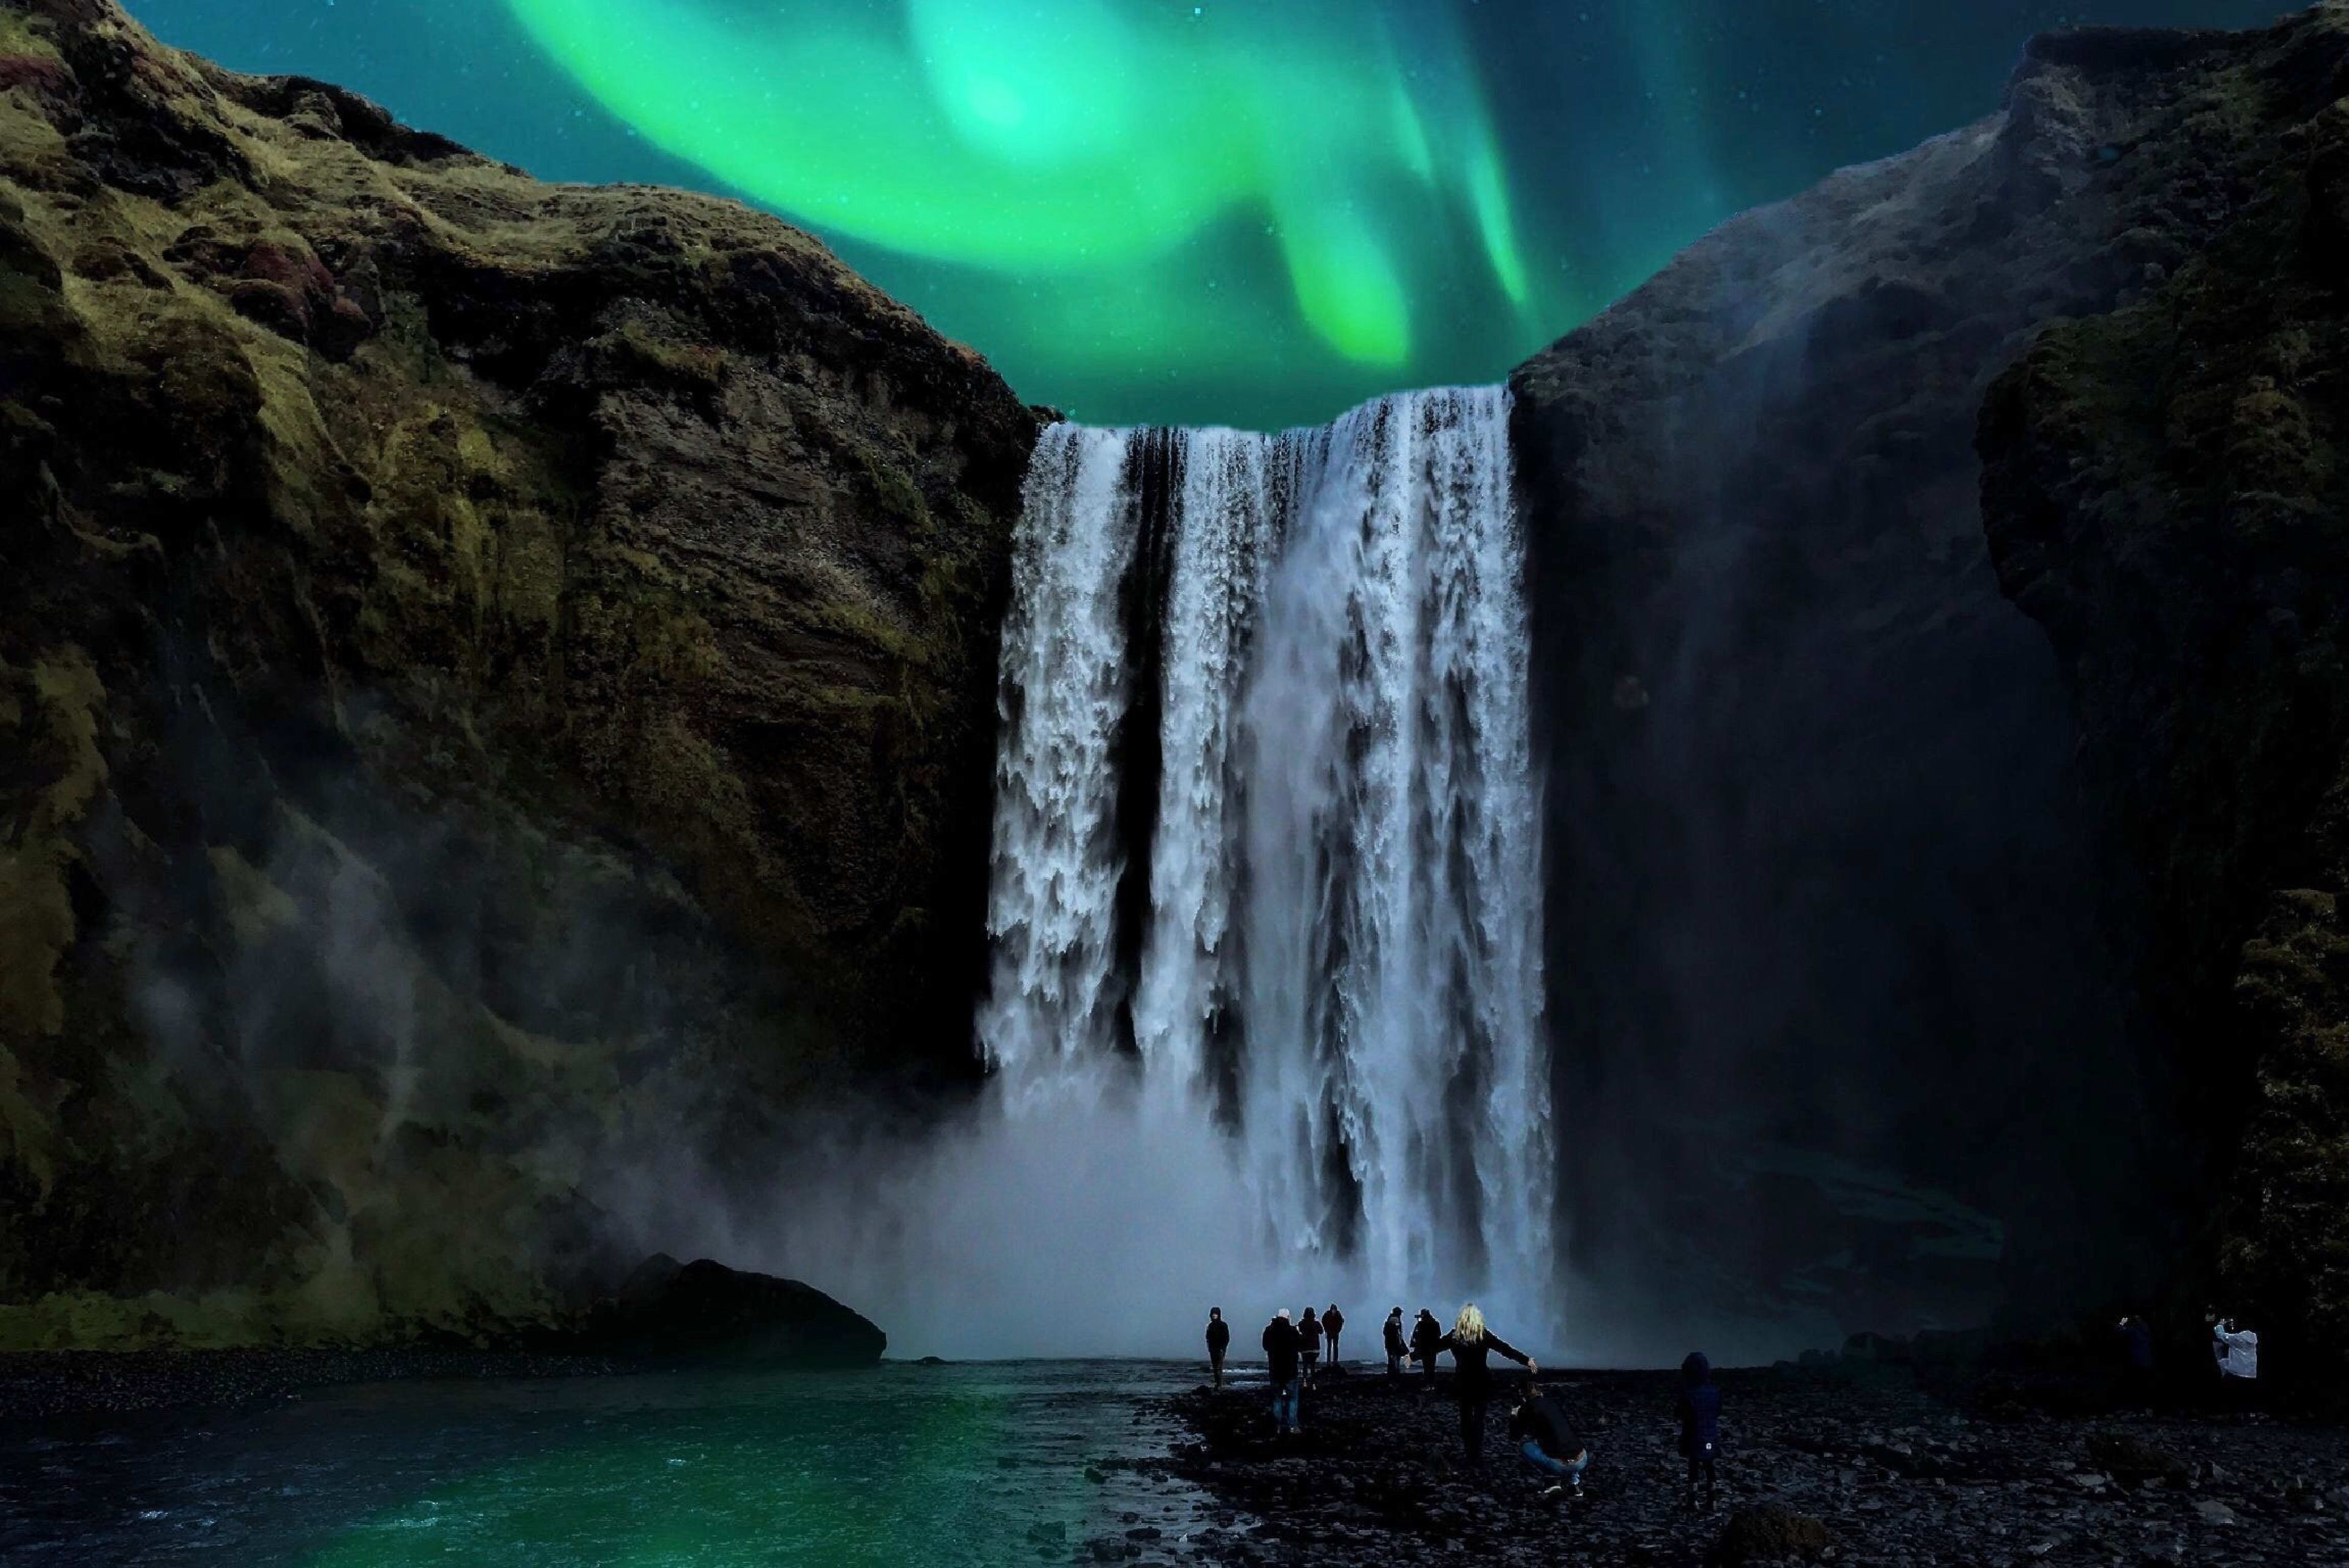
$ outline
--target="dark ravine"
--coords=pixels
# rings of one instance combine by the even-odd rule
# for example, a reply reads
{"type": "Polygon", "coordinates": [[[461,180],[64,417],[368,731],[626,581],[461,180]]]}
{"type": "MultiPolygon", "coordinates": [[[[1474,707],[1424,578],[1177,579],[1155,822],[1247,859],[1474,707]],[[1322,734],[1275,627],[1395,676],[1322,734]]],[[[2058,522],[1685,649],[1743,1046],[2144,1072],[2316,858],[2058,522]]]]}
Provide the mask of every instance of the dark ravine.
{"type": "Polygon", "coordinates": [[[2319,849],[2318,801],[2340,776],[2331,613],[2340,493],[2330,444],[2339,229],[2334,125],[2349,10],[2331,4],[2261,34],[2077,31],[2035,40],[1994,119],[1726,223],[1623,303],[1516,374],[1550,787],[1550,967],[1568,1203],[1579,1262],[1631,1298],[1775,1276],[1843,1242],[1869,1261],[1857,1278],[1829,1281],[1870,1326],[1899,1331],[2000,1295],[2041,1322],[2134,1298],[2189,1314],[2221,1285],[2216,1241],[2190,1222],[2237,1157],[2288,1195],[2228,1231],[2226,1281],[2281,1325],[2283,1270],[2349,1256],[2340,1136],[2349,1086],[2322,1029],[2347,1020],[2320,963],[2339,863],[2319,849]],[[1768,1164],[1780,1142],[1895,1162],[2010,1222],[2005,1268],[1995,1282],[1938,1251],[1935,1227],[1837,1214],[1820,1184],[1768,1164]],[[2275,1064],[2250,1145],[2240,1137],[2261,1057],[2275,1064]],[[2166,338],[2199,300],[2200,343],[2166,338]],[[1703,1238],[1660,1260],[1649,1235],[1703,1238]]]}
{"type": "Polygon", "coordinates": [[[542,185],[319,82],[236,76],[155,43],[109,0],[11,0],[0,8],[0,1346],[467,1342],[566,1322],[632,1261],[608,1242],[602,1180],[648,1149],[714,1196],[757,1172],[792,1119],[841,1091],[885,1099],[966,1077],[980,960],[998,630],[1019,484],[1039,421],[982,361],[858,279],[808,236],[733,203],[662,190],[542,185]]]}

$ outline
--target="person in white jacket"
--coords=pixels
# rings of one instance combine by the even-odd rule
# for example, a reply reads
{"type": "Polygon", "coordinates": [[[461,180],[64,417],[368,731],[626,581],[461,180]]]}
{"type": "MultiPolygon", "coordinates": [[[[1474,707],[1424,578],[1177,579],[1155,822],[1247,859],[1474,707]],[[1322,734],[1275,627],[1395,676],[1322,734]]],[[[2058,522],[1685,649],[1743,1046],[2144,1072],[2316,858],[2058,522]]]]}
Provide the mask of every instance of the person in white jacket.
{"type": "Polygon", "coordinates": [[[2221,1375],[2222,1387],[2232,1400],[2248,1401],[2258,1376],[2258,1336],[2255,1331],[2239,1327],[2232,1318],[2220,1318],[2212,1324],[2212,1348],[2221,1375]]]}

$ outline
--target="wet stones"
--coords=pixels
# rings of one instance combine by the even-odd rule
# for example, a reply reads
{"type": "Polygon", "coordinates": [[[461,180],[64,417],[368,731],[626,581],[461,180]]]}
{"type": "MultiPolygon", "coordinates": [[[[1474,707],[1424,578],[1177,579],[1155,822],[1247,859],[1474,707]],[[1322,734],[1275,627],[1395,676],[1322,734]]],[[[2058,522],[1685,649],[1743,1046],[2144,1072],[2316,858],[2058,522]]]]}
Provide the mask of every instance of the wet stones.
{"type": "Polygon", "coordinates": [[[2116,1480],[2125,1483],[2158,1482],[2172,1486],[2185,1486],[2190,1471],[2183,1460],[2127,1434],[2097,1433],[2087,1438],[2086,1447],[2089,1461],[2116,1480]]]}
{"type": "Polygon", "coordinates": [[[1544,1568],[1558,1563],[1634,1563],[1663,1568],[1786,1563],[1901,1568],[2349,1563],[2349,1430],[2173,1415],[2086,1422],[2037,1413],[2015,1422],[1989,1420],[1892,1379],[1860,1386],[1813,1370],[1725,1373],[1724,1444],[1718,1507],[1690,1495],[1671,1420],[1671,1374],[1572,1374],[1543,1380],[1589,1438],[1593,1456],[1580,1502],[1547,1498],[1506,1439],[1506,1405],[1492,1407],[1482,1461],[1465,1460],[1447,1386],[1361,1377],[1309,1393],[1300,1437],[1277,1442],[1261,1387],[1200,1390],[1172,1402],[1194,1439],[1177,1446],[1170,1468],[1235,1512],[1238,1529],[1189,1543],[1203,1562],[1382,1567],[1456,1561],[1544,1568]]]}

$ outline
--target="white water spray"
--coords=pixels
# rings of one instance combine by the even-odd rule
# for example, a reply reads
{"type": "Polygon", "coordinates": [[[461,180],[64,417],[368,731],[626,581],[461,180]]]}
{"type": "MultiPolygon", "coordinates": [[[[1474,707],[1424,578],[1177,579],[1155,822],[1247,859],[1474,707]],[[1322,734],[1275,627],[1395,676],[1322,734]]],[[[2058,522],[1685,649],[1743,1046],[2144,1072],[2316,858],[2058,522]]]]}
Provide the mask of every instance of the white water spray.
{"type": "Polygon", "coordinates": [[[1530,777],[1521,542],[1513,508],[1501,389],[1415,392],[1370,403],[1323,431],[1108,431],[1058,425],[1040,442],[1028,487],[1007,630],[990,927],[997,947],[982,1045],[998,1072],[1001,1135],[1030,1147],[1082,1127],[1154,1154],[1117,1222],[1197,1229],[1201,1194],[1229,1195],[1206,1235],[1168,1234],[1140,1251],[1164,1278],[1126,1282],[1190,1311],[1202,1279],[1449,1302],[1477,1292],[1553,1325],[1553,1170],[1542,1029],[1537,800],[1530,777]]]}

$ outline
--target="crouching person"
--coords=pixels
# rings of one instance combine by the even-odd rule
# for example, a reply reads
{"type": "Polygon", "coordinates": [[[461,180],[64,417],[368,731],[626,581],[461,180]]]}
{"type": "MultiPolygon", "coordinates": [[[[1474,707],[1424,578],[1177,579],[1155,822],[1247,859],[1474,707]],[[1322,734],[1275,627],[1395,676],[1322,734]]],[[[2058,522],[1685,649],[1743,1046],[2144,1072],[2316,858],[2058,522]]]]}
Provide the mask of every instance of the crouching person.
{"type": "Polygon", "coordinates": [[[1533,1393],[1514,1409],[1509,1430],[1529,1471],[1551,1483],[1545,1490],[1544,1496],[1568,1493],[1580,1499],[1582,1476],[1590,1457],[1586,1444],[1576,1435],[1561,1407],[1547,1394],[1533,1393]]]}

